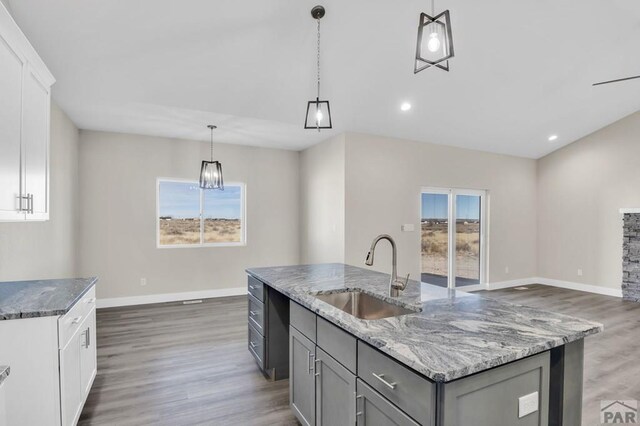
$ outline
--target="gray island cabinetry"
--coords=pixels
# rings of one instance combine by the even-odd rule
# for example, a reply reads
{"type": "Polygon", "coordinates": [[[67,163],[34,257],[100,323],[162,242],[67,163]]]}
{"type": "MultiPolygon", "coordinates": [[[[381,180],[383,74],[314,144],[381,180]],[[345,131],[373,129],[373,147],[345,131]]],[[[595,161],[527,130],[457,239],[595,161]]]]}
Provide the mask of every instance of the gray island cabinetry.
{"type": "MultiPolygon", "coordinates": [[[[289,364],[290,407],[302,425],[349,425],[500,426],[580,426],[581,420],[583,338],[601,331],[602,325],[580,319],[413,282],[399,298],[387,298],[388,275],[341,264],[326,264],[248,269],[250,286],[260,283],[265,292],[288,300],[287,307],[280,303],[278,309],[287,314],[278,317],[277,329],[287,329],[288,351],[278,353],[279,360],[271,359],[271,364],[289,364]],[[325,303],[316,296],[344,292],[361,292],[401,306],[409,313],[374,320],[362,319],[350,314],[348,308],[325,303]]],[[[265,348],[270,346],[268,329],[263,336],[265,348]]]]}

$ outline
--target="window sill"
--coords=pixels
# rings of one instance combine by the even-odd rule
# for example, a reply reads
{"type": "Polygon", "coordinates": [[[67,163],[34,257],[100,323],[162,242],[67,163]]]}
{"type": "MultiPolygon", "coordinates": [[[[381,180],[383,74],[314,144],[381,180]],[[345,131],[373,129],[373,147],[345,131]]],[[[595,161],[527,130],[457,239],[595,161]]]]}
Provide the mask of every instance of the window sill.
{"type": "Polygon", "coordinates": [[[218,248],[241,247],[245,247],[248,245],[244,242],[240,243],[215,243],[193,244],[166,245],[161,245],[157,244],[155,248],[162,249],[168,249],[201,248],[218,248]]]}

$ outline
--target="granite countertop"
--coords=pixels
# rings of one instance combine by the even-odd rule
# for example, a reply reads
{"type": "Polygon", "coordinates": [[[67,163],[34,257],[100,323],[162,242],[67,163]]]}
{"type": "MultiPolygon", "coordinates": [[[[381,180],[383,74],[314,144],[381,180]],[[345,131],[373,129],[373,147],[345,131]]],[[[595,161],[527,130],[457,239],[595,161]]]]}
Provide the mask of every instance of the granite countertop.
{"type": "Polygon", "coordinates": [[[0,365],[0,386],[1,386],[10,373],[10,368],[11,367],[7,366],[0,365]]]}
{"type": "Polygon", "coordinates": [[[602,331],[604,326],[594,322],[467,293],[412,281],[399,298],[388,298],[389,275],[342,264],[321,264],[247,269],[249,273],[285,295],[409,367],[437,382],[446,382],[548,350],[602,331]],[[355,289],[382,296],[387,300],[414,310],[416,313],[377,320],[361,320],[315,298],[313,294],[338,292],[355,289]]]}
{"type": "Polygon", "coordinates": [[[0,320],[7,320],[62,315],[68,312],[75,304],[97,281],[96,277],[80,278],[24,281],[6,282],[0,282],[0,320]]]}

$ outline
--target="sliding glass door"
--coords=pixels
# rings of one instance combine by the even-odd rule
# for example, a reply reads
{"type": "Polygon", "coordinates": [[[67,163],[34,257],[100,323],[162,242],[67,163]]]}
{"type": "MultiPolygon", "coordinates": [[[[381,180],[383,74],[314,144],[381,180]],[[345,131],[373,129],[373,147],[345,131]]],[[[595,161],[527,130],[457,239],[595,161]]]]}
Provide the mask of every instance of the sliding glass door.
{"type": "Polygon", "coordinates": [[[485,244],[484,232],[486,191],[457,189],[425,188],[422,193],[421,247],[422,281],[439,286],[452,288],[480,284],[485,282],[484,274],[485,244]]]}

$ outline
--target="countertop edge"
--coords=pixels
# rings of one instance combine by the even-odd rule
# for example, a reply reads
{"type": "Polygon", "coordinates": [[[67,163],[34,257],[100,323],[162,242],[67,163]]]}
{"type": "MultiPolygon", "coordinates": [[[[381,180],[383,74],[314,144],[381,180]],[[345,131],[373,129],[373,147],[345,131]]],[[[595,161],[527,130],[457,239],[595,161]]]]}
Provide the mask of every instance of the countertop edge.
{"type": "Polygon", "coordinates": [[[0,386],[2,385],[5,380],[10,374],[10,367],[8,366],[4,366],[0,365],[0,386]]]}
{"type": "Polygon", "coordinates": [[[24,312],[4,314],[0,314],[0,321],[9,320],[35,318],[40,318],[66,315],[88,291],[95,286],[98,280],[98,276],[93,276],[95,277],[81,278],[90,282],[67,307],[63,309],[45,310],[30,312],[24,312]]]}
{"type": "Polygon", "coordinates": [[[273,283],[248,268],[245,272],[304,307],[310,310],[343,330],[348,332],[357,338],[379,350],[405,366],[415,371],[433,381],[441,383],[449,382],[477,373],[529,357],[585,338],[603,331],[604,325],[591,321],[594,325],[591,329],[574,333],[559,339],[552,341],[545,345],[537,345],[517,353],[490,359],[485,362],[472,365],[464,369],[445,371],[435,371],[416,366],[414,362],[398,353],[389,349],[384,342],[376,341],[376,339],[369,336],[364,336],[358,331],[337,322],[332,317],[317,310],[296,294],[277,288],[273,283]]]}

